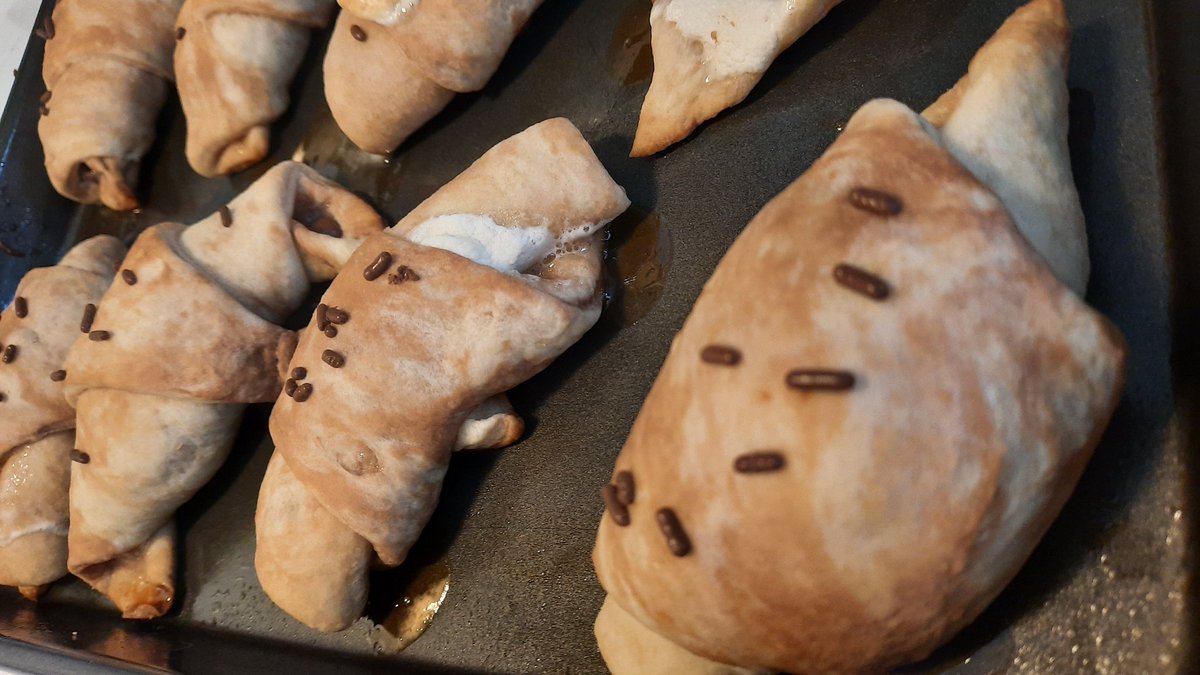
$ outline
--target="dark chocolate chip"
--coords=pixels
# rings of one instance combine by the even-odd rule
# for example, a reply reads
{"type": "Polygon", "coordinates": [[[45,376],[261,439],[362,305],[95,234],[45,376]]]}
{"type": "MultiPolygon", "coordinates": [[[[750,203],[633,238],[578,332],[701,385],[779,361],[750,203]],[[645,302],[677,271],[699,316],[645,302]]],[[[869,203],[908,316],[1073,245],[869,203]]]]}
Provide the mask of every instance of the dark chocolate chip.
{"type": "Polygon", "coordinates": [[[323,331],[323,334],[328,338],[334,338],[338,335],[338,330],[336,326],[332,325],[327,325],[323,331]]]}
{"type": "Polygon", "coordinates": [[[289,378],[285,383],[284,388],[284,393],[289,397],[293,396],[298,386],[297,380],[293,378],[289,378]]]}
{"type": "Polygon", "coordinates": [[[894,216],[902,212],[903,205],[900,199],[895,196],[885,192],[865,187],[856,187],[849,194],[849,202],[857,208],[881,216],[894,216]]]}
{"type": "Polygon", "coordinates": [[[797,369],[789,372],[786,377],[787,387],[802,390],[839,391],[851,390],[855,385],[856,381],[854,374],[846,371],[811,369],[797,369]]]}
{"type": "Polygon", "coordinates": [[[609,514],[615,524],[622,527],[628,526],[631,521],[630,515],[626,505],[618,498],[618,488],[610,483],[603,486],[601,494],[609,514]]]}
{"type": "Polygon", "coordinates": [[[0,403],[6,401],[6,395],[2,392],[0,392],[0,403]]]}
{"type": "Polygon", "coordinates": [[[39,109],[39,115],[44,117],[49,115],[50,110],[46,104],[40,104],[39,109]]]}
{"type": "Polygon", "coordinates": [[[330,323],[338,325],[343,325],[348,322],[350,315],[346,311],[336,307],[328,307],[325,314],[326,318],[330,323]]]}
{"type": "Polygon", "coordinates": [[[182,40],[186,34],[186,28],[182,26],[177,27],[175,34],[175,40],[182,40]]]}
{"type": "Polygon", "coordinates": [[[78,449],[72,449],[70,452],[70,459],[75,462],[82,464],[87,464],[90,462],[90,458],[89,454],[78,449]]]}
{"type": "Polygon", "coordinates": [[[123,269],[120,274],[123,281],[127,284],[132,286],[136,284],[138,280],[136,273],[129,269],[123,269]]]}
{"type": "Polygon", "coordinates": [[[345,357],[341,354],[333,350],[325,349],[322,354],[322,361],[333,368],[340,368],[344,366],[346,361],[345,357]]]}
{"type": "Polygon", "coordinates": [[[786,464],[784,456],[780,453],[775,451],[761,451],[743,454],[737,457],[734,462],[734,470],[740,473],[763,473],[781,470],[786,464]]]}
{"type": "Polygon", "coordinates": [[[615,476],[616,495],[619,501],[626,505],[633,505],[635,497],[635,485],[633,475],[630,471],[619,471],[615,476]]]}
{"type": "Polygon", "coordinates": [[[47,90],[39,97],[39,101],[44,104],[48,103],[52,99],[52,95],[51,91],[47,90]]]}
{"type": "Polygon", "coordinates": [[[298,385],[292,397],[296,402],[303,402],[309,399],[313,391],[313,385],[310,383],[305,383],[298,385]]]}
{"type": "Polygon", "coordinates": [[[0,362],[7,364],[11,363],[16,359],[18,352],[18,347],[13,344],[8,344],[3,350],[2,354],[0,354],[0,362]]]}
{"type": "Polygon", "coordinates": [[[392,264],[393,258],[390,252],[384,251],[377,256],[373,262],[364,269],[363,275],[366,280],[372,281],[385,274],[392,264]]]}
{"type": "Polygon", "coordinates": [[[389,284],[399,284],[410,281],[419,281],[422,277],[414,270],[404,265],[402,265],[397,268],[396,272],[388,277],[389,284]]]}
{"type": "Polygon", "coordinates": [[[28,304],[26,298],[19,296],[14,299],[14,312],[17,318],[25,318],[28,314],[28,304]]]}
{"type": "Polygon", "coordinates": [[[840,264],[834,268],[834,278],[840,285],[874,300],[884,300],[890,295],[890,286],[886,281],[860,268],[846,264],[840,264]]]}
{"type": "Polygon", "coordinates": [[[686,556],[691,550],[691,543],[684,529],[675,512],[669,508],[661,508],[656,513],[656,519],[660,529],[666,539],[666,543],[672,554],[678,557],[686,556]]]}
{"type": "Polygon", "coordinates": [[[218,209],[219,216],[222,226],[227,228],[232,226],[233,222],[233,216],[231,211],[228,207],[223,205],[218,209]]]}
{"type": "Polygon", "coordinates": [[[710,345],[703,348],[700,356],[702,361],[715,365],[734,366],[740,363],[742,356],[739,350],[731,347],[720,345],[710,345]]]}
{"type": "Polygon", "coordinates": [[[305,379],[307,375],[307,371],[305,367],[297,367],[293,369],[291,374],[294,379],[298,381],[305,379]]]}
{"type": "Polygon", "coordinates": [[[65,370],[59,370],[53,371],[50,375],[50,379],[55,382],[60,382],[65,380],[67,374],[65,370]]]}
{"type": "Polygon", "coordinates": [[[111,333],[106,330],[93,330],[88,333],[89,340],[97,342],[109,340],[111,337],[111,333]]]}
{"type": "Polygon", "coordinates": [[[90,304],[85,305],[83,316],[80,324],[81,332],[86,333],[90,333],[97,309],[96,305],[88,303],[90,304]]]}
{"type": "Polygon", "coordinates": [[[356,41],[363,42],[367,40],[367,35],[363,28],[356,24],[352,24],[350,28],[350,32],[352,36],[356,41]]]}

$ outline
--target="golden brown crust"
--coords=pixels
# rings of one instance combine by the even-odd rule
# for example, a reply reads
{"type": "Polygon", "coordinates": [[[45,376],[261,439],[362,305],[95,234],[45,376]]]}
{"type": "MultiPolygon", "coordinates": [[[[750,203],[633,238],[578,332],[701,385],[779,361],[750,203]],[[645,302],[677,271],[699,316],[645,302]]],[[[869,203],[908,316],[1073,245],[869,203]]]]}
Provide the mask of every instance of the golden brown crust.
{"type": "Polygon", "coordinates": [[[117,211],[135,208],[138,163],[153,142],[156,120],[172,77],[173,22],[183,0],[136,0],[117,7],[103,0],[65,0],[57,3],[53,13],[54,37],[47,42],[42,74],[51,98],[43,105],[46,112],[39,121],[39,134],[45,151],[47,172],[54,187],[61,195],[83,203],[101,202],[117,211]]]}
{"type": "Polygon", "coordinates": [[[195,171],[209,177],[239,171],[260,161],[269,151],[269,125],[285,111],[289,103],[289,87],[308,46],[310,30],[326,26],[336,5],[332,0],[186,0],[176,26],[184,32],[175,49],[175,66],[180,99],[188,123],[187,158],[195,171]]]}
{"type": "Polygon", "coordinates": [[[1125,349],[1111,325],[1059,282],[1018,233],[1001,202],[932,138],[917,116],[899,103],[879,101],[863,106],[841,137],[811,169],[760,212],[722,260],[680,333],[615,466],[637,481],[627,528],[604,516],[594,553],[597,573],[612,600],[649,628],[701,656],[742,666],[797,672],[873,672],[922,657],[976,616],[1018,569],[1070,493],[1120,394],[1125,349]],[[787,384],[790,371],[815,368],[851,371],[855,379],[850,391],[803,391],[787,384]],[[839,264],[850,264],[883,279],[892,292],[879,301],[834,279],[839,264]],[[782,470],[743,474],[733,468],[738,455],[762,450],[782,453],[782,470]],[[672,508],[692,546],[683,557],[673,555],[655,513],[672,508]],[[733,347],[742,355],[736,367],[705,362],[700,353],[712,344],[733,347]],[[899,213],[883,198],[865,199],[859,187],[897,197],[899,213]]]}

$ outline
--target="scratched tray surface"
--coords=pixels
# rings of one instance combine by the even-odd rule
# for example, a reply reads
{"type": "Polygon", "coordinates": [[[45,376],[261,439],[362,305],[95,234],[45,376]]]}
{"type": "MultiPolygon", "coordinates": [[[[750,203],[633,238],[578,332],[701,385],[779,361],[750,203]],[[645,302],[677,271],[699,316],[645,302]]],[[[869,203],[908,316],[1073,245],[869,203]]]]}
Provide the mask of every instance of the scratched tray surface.
{"type": "MultiPolygon", "coordinates": [[[[143,174],[144,210],[134,215],[75,205],[53,195],[44,175],[36,130],[42,45],[30,45],[0,130],[0,239],[25,257],[0,256],[0,297],[7,299],[27,267],[53,263],[73,241],[104,231],[130,239],[146,226],[165,219],[192,222],[223,204],[275,162],[302,150],[306,161],[369,199],[395,221],[497,142],[548,116],[567,116],[581,129],[615,179],[626,188],[635,208],[611,227],[610,305],[600,325],[546,371],[512,393],[515,406],[529,421],[525,440],[499,453],[459,453],[452,462],[440,506],[412,557],[401,569],[374,575],[367,618],[338,635],[315,634],[283,614],[263,594],[253,570],[253,510],[270,449],[266,406],[251,408],[229,462],[179,515],[183,543],[177,608],[170,618],[150,624],[123,624],[81,581],[63,580],[35,608],[8,591],[0,593],[0,632],[50,650],[104,655],[147,666],[197,672],[253,672],[264,668],[364,672],[388,663],[441,672],[602,672],[590,627],[603,596],[589,562],[594,530],[603,509],[598,493],[674,335],[721,255],[756,211],[817,159],[859,104],[873,97],[892,96],[920,109],[957,80],[972,55],[1020,0],[848,0],[776,62],[745,104],[704,126],[698,135],[651,161],[626,157],[650,71],[646,0],[551,0],[536,13],[485,91],[458,98],[387,161],[366,156],[345,144],[324,106],[319,64],[325,38],[317,39],[293,91],[296,103],[276,128],[271,160],[228,179],[203,180],[183,160],[184,121],[176,101],[169,103],[143,174]],[[448,578],[448,593],[424,635],[398,654],[397,607],[415,586],[439,586],[448,578]]],[[[1017,579],[974,625],[928,661],[907,672],[1183,672],[1187,649],[1184,435],[1171,388],[1170,276],[1148,23],[1141,0],[1069,1],[1075,32],[1072,65],[1072,156],[1090,230],[1093,273],[1088,298],[1123,330],[1131,346],[1127,392],[1073,499],[1017,579]]]]}

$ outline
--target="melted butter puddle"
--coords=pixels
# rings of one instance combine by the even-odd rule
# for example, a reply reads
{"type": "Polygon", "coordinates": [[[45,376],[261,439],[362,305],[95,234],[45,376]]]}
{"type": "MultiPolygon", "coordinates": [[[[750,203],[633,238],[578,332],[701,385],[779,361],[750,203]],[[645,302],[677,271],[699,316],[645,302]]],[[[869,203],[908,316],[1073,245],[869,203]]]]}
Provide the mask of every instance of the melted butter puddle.
{"type": "Polygon", "coordinates": [[[649,79],[653,71],[653,61],[650,42],[651,33],[650,18],[651,3],[646,0],[635,0],[628,5],[618,21],[610,46],[608,55],[610,65],[615,75],[627,86],[649,79]]]}
{"type": "Polygon", "coordinates": [[[610,224],[608,232],[611,236],[605,250],[606,307],[600,321],[616,328],[630,326],[649,313],[663,292],[672,257],[672,248],[669,234],[656,214],[633,206],[610,224]]]}
{"type": "Polygon", "coordinates": [[[392,605],[391,609],[384,618],[372,627],[370,635],[376,654],[396,653],[405,649],[425,632],[442,606],[447,596],[450,582],[450,571],[448,561],[441,559],[419,570],[392,605]]]}

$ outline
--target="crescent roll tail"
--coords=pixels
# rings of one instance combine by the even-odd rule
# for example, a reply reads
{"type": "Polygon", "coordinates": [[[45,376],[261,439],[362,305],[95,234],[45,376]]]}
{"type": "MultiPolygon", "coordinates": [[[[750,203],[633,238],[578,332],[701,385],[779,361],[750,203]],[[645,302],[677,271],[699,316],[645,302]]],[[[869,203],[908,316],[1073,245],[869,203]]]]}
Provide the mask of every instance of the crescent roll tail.
{"type": "Polygon", "coordinates": [[[1063,282],[1081,296],[1085,293],[1089,272],[1088,248],[1083,212],[1072,175],[1068,145],[1068,104],[1067,73],[1071,32],[1062,0],[1035,0],[1017,11],[972,59],[967,75],[922,114],[940,130],[947,149],[1000,197],[1025,236],[1063,282]]]}
{"type": "Polygon", "coordinates": [[[542,0],[425,0],[402,11],[395,7],[364,7],[362,3],[343,3],[346,8],[339,17],[324,62],[326,97],[335,121],[351,141],[368,152],[386,154],[445,107],[456,93],[480,90],[495,72],[511,43],[542,0]]]}
{"type": "Polygon", "coordinates": [[[173,24],[183,0],[132,0],[118,5],[104,0],[66,0],[58,3],[53,11],[43,65],[43,76],[47,89],[38,130],[43,145],[47,173],[55,189],[65,197],[83,203],[102,203],[115,211],[137,208],[136,188],[140,161],[154,141],[156,121],[172,80],[173,24]]]}
{"type": "Polygon", "coordinates": [[[289,106],[289,87],[306,52],[312,29],[326,26],[335,7],[333,0],[186,0],[179,15],[175,63],[180,99],[187,122],[186,156],[196,173],[209,177],[237,172],[259,162],[269,151],[270,126],[289,106]]]}
{"type": "Polygon", "coordinates": [[[697,2],[685,0],[654,0],[651,16],[651,44],[654,62],[654,74],[642,108],[631,156],[638,157],[651,155],[685,138],[702,123],[742,101],[759,81],[775,58],[821,20],[840,0],[762,0],[754,2],[697,2]]]}
{"type": "Polygon", "coordinates": [[[376,561],[390,567],[402,562],[435,508],[451,452],[458,447],[494,447],[519,437],[520,424],[501,394],[544,368],[594,324],[601,310],[600,263],[602,227],[629,206],[623,190],[613,182],[578,131],[567,120],[555,119],[537,125],[497,145],[393,227],[363,243],[326,292],[314,326],[304,331],[291,365],[307,369],[305,380],[291,382],[272,413],[271,428],[277,449],[261,489],[257,514],[256,570],[265,591],[286,612],[318,630],[342,630],[361,614],[367,590],[367,570],[376,561]],[[337,327],[332,337],[322,323],[337,327]]]}
{"type": "Polygon", "coordinates": [[[300,305],[312,281],[330,279],[357,243],[384,225],[368,205],[303,165],[287,162],[273,168],[221,211],[190,227],[165,222],[142,233],[124,262],[119,279],[102,299],[88,335],[80,336],[68,354],[66,396],[77,408],[79,459],[72,469],[68,568],[110,598],[127,618],[153,618],[169,610],[174,593],[172,515],[213,475],[226,458],[246,404],[273,400],[278,394],[297,337],[276,324],[300,305]]]}

